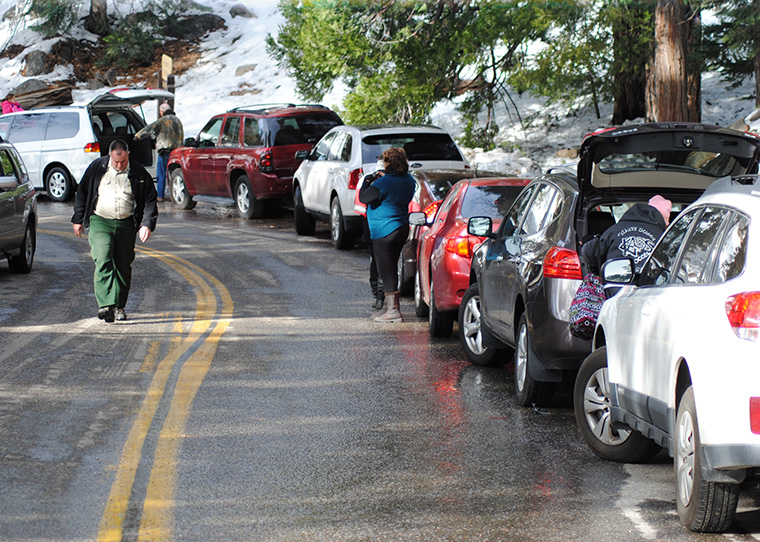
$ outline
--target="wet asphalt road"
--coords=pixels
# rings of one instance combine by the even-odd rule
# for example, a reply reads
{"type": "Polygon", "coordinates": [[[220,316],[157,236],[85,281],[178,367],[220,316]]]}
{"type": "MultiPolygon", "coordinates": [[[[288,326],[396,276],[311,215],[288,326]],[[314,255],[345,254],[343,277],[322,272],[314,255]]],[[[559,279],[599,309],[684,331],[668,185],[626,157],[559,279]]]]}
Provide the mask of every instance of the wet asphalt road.
{"type": "Polygon", "coordinates": [[[335,252],[322,225],[314,237],[297,238],[287,211],[254,221],[239,220],[232,210],[201,204],[193,211],[180,212],[163,203],[157,232],[137,254],[127,321],[108,325],[96,319],[88,244],[72,235],[69,220],[72,206],[41,200],[37,258],[31,275],[11,275],[4,264],[0,268],[0,500],[0,540],[379,541],[760,540],[760,489],[756,480],[745,482],[737,525],[727,535],[695,535],[684,530],[676,519],[671,460],[663,454],[647,465],[621,465],[597,460],[579,439],[567,391],[540,411],[517,407],[512,398],[511,363],[497,369],[476,368],[465,361],[456,339],[430,340],[426,322],[415,319],[410,298],[402,299],[403,324],[372,323],[365,248],[335,252]]]}

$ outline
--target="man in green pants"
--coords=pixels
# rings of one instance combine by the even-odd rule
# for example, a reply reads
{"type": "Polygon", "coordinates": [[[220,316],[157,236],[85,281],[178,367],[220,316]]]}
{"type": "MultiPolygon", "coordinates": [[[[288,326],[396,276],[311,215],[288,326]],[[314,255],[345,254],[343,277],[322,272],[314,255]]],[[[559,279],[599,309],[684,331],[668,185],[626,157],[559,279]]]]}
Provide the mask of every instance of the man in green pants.
{"type": "Polygon", "coordinates": [[[93,161],[85,172],[77,190],[72,220],[74,232],[79,238],[89,225],[89,241],[92,257],[95,263],[94,282],[94,291],[99,307],[97,318],[110,322],[127,319],[125,309],[131,282],[131,267],[135,257],[135,236],[145,243],[155,228],[158,215],[156,190],[151,175],[139,164],[129,160],[129,147],[123,140],[115,140],[109,146],[109,155],[93,161]]]}

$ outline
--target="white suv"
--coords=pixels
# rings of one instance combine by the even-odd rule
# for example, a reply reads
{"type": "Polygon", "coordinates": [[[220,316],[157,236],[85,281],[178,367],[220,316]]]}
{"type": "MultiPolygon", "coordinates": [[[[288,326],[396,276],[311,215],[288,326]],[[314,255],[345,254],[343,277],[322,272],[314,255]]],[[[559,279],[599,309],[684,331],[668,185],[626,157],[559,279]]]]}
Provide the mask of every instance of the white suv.
{"type": "Polygon", "coordinates": [[[294,220],[296,232],[300,235],[311,235],[315,228],[315,220],[319,219],[330,223],[332,240],[335,247],[341,249],[351,248],[362,231],[361,216],[354,211],[355,191],[365,173],[372,173],[381,153],[390,147],[401,147],[406,151],[410,169],[453,169],[470,168],[469,164],[448,132],[435,126],[421,125],[340,125],[327,132],[311,151],[299,151],[295,158],[303,160],[293,177],[294,220]]]}
{"type": "Polygon", "coordinates": [[[39,108],[0,116],[0,137],[13,143],[26,165],[32,185],[37,189],[45,190],[49,198],[55,201],[65,201],[73,195],[78,182],[91,162],[107,153],[110,143],[116,139],[123,139],[129,144],[132,157],[147,168],[153,174],[155,170],[155,153],[152,140],[133,141],[134,134],[147,124],[144,116],[137,106],[147,100],[171,99],[174,95],[167,91],[155,89],[119,89],[100,95],[87,104],[39,108]]]}
{"type": "Polygon", "coordinates": [[[757,279],[760,269],[760,193],[757,174],[717,180],[698,200],[684,210],[663,235],[638,277],[633,277],[633,262],[627,258],[607,261],[601,272],[607,282],[629,284],[603,305],[593,340],[594,351],[582,364],[574,389],[574,410],[584,440],[599,457],[622,462],[644,461],[664,447],[673,458],[677,506],[681,522],[691,530],[714,533],[730,527],[736,512],[740,484],[751,469],[760,467],[760,286],[757,279]]]}

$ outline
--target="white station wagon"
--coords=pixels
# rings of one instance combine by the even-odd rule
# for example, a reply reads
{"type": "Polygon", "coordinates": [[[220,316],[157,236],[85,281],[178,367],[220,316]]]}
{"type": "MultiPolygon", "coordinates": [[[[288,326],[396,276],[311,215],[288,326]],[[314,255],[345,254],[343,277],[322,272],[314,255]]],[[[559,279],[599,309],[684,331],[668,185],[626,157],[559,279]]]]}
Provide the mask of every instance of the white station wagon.
{"type": "Polygon", "coordinates": [[[760,250],[760,185],[757,174],[716,180],[698,200],[684,210],[663,235],[638,277],[633,276],[631,260],[620,259],[607,262],[601,272],[607,282],[629,284],[603,305],[593,340],[594,351],[584,362],[575,381],[574,411],[584,440],[600,458],[625,462],[644,461],[664,447],[674,459],[677,508],[682,523],[692,531],[722,532],[734,521],[740,484],[750,470],[760,466],[760,250]]]}

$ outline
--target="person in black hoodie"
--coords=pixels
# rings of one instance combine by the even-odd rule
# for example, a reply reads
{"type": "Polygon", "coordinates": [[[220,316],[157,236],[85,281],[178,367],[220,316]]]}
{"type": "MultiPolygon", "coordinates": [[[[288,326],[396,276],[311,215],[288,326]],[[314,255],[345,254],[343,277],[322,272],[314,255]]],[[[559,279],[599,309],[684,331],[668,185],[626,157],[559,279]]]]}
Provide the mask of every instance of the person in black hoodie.
{"type": "Polygon", "coordinates": [[[607,229],[601,236],[595,237],[585,242],[581,248],[581,258],[589,266],[589,271],[599,275],[601,266],[605,261],[616,258],[629,257],[633,259],[636,273],[640,273],[644,263],[654,248],[657,241],[667,227],[669,222],[672,202],[657,194],[649,200],[648,204],[638,203],[634,205],[621,217],[620,221],[607,229]]]}

